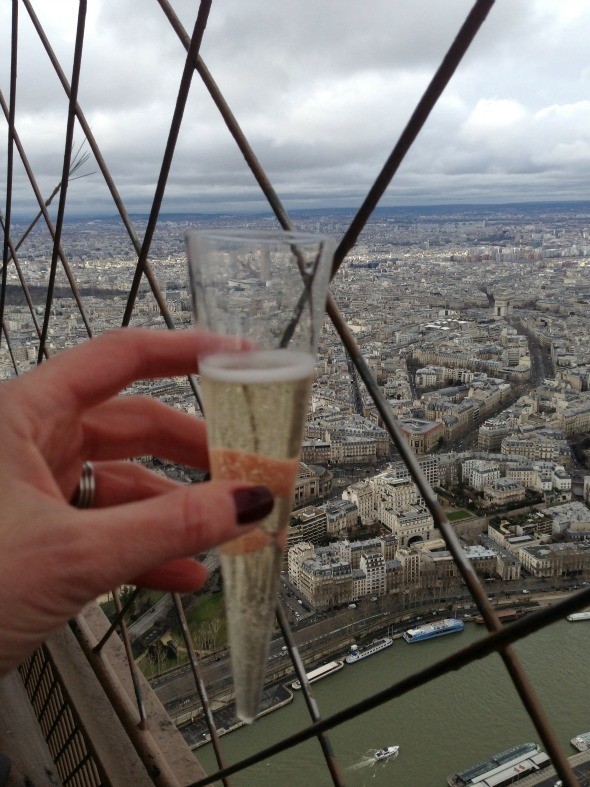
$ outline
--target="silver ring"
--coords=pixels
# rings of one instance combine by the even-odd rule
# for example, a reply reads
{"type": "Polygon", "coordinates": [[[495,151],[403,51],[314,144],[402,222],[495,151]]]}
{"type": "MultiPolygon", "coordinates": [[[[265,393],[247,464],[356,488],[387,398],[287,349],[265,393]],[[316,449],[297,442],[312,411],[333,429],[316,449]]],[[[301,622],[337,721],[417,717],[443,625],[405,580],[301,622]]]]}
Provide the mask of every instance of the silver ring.
{"type": "Polygon", "coordinates": [[[95,478],[92,462],[84,462],[80,479],[73,501],[73,505],[79,508],[89,508],[93,505],[95,492],[95,478]]]}

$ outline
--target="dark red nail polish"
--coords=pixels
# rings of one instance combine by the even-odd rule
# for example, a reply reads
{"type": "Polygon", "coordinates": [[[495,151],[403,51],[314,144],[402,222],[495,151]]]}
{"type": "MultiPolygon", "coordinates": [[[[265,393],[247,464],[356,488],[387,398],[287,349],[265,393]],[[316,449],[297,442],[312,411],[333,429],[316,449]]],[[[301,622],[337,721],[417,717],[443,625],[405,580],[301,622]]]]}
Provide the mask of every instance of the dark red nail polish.
{"type": "Polygon", "coordinates": [[[246,524],[263,518],[271,512],[274,506],[274,499],[269,489],[264,486],[255,486],[236,489],[233,493],[236,509],[236,518],[238,524],[246,524]]]}

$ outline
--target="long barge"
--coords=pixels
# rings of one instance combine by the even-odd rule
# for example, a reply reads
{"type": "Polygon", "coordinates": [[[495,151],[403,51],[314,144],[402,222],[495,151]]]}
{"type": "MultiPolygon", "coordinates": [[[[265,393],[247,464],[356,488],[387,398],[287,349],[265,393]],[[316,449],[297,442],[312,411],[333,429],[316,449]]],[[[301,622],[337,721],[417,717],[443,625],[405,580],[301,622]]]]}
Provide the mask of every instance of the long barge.
{"type": "MultiPolygon", "coordinates": [[[[495,612],[497,617],[501,623],[505,624],[518,619],[526,614],[526,610],[514,608],[507,609],[497,609],[495,612]]],[[[477,614],[472,617],[474,622],[481,625],[485,623],[483,616],[481,614],[477,614]]]]}
{"type": "MultiPolygon", "coordinates": [[[[338,671],[344,667],[344,662],[341,660],[334,660],[307,673],[306,673],[308,682],[311,684],[320,680],[338,671]]],[[[301,690],[301,682],[297,680],[290,685],[295,690],[301,690]]]]}

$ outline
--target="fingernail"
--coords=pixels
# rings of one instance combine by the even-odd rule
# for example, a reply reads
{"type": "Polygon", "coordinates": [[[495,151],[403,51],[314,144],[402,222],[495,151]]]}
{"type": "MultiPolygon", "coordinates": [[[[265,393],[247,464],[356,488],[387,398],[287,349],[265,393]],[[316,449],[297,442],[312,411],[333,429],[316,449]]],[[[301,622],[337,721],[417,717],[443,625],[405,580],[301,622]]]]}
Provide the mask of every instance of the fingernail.
{"type": "Polygon", "coordinates": [[[236,508],[236,518],[238,524],[246,524],[263,518],[271,512],[274,506],[274,499],[269,489],[264,486],[254,486],[241,488],[234,490],[233,495],[236,508]]]}

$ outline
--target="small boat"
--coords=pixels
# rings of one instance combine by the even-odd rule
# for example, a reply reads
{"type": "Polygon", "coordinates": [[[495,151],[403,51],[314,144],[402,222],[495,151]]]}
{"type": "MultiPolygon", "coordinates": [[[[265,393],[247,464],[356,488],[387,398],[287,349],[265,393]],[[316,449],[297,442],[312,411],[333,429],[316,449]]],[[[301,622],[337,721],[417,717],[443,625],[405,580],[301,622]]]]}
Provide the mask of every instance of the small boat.
{"type": "Polygon", "coordinates": [[[399,750],[399,746],[391,746],[376,750],[373,754],[373,758],[377,761],[382,761],[387,759],[393,756],[397,756],[399,750]]]}
{"type": "Polygon", "coordinates": [[[567,620],[571,622],[579,621],[584,620],[590,620],[590,611],[586,610],[587,611],[578,612],[567,615],[567,620]]]}

